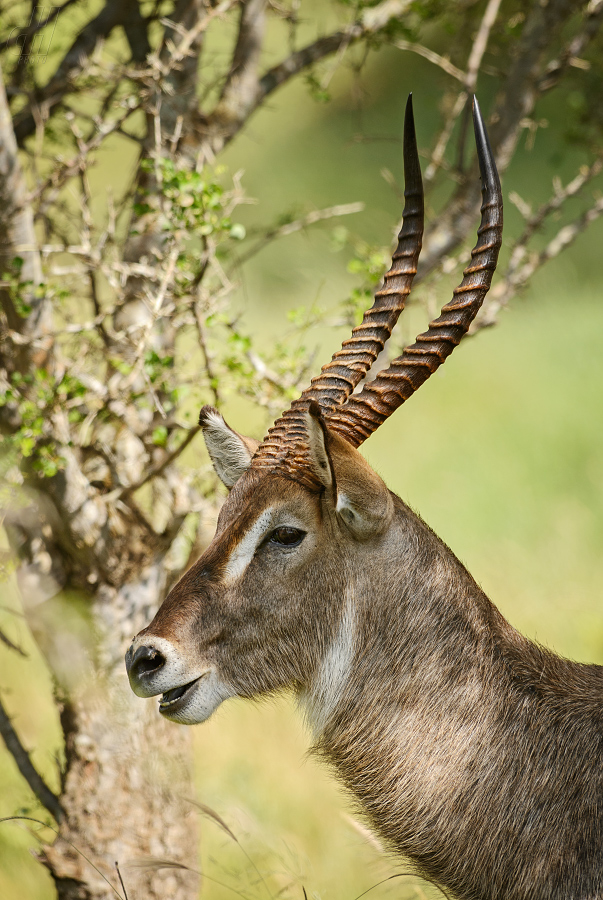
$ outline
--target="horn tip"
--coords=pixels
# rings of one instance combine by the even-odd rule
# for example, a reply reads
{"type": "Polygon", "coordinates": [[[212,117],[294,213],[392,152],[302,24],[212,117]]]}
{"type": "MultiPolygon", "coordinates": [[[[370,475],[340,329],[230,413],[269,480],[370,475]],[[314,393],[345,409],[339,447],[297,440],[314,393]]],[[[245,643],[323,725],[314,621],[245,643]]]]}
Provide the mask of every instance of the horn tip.
{"type": "Polygon", "coordinates": [[[484,188],[497,194],[499,194],[501,190],[498,173],[489,141],[488,135],[478,102],[477,97],[473,94],[472,105],[474,131],[481,177],[484,188]]]}
{"type": "Polygon", "coordinates": [[[403,150],[405,184],[410,193],[418,194],[422,192],[422,183],[413,110],[412,93],[410,93],[407,100],[404,119],[403,150]]]}

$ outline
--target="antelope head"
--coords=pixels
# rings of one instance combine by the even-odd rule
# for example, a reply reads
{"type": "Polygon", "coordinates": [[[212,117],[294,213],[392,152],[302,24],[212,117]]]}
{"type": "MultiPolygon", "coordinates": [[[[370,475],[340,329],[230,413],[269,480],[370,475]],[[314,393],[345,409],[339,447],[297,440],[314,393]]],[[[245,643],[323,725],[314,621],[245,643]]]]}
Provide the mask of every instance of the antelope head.
{"type": "Polygon", "coordinates": [[[132,690],[141,697],[160,695],[160,713],[177,722],[191,724],[204,720],[229,696],[253,697],[292,686],[315,707],[315,718],[325,721],[336,702],[338,684],[354,650],[354,623],[358,599],[374,573],[402,565],[391,544],[404,547],[404,517],[396,514],[403,506],[358,452],[358,446],[442,364],[467,331],[488,291],[501,243],[502,201],[500,185],[478,105],[474,100],[473,115],[483,194],[478,241],[462,282],[437,319],[390,366],[355,392],[387,342],[411,288],[421,247],[424,215],[423,192],[410,97],[406,109],[404,138],[405,202],[402,227],[392,265],[362,322],[305,391],[275,423],[261,444],[230,429],[217,410],[204,406],[199,419],[215,470],[230,492],[220,512],[215,537],[206,551],[168,595],[150,625],[138,634],[125,657],[132,690]]]}

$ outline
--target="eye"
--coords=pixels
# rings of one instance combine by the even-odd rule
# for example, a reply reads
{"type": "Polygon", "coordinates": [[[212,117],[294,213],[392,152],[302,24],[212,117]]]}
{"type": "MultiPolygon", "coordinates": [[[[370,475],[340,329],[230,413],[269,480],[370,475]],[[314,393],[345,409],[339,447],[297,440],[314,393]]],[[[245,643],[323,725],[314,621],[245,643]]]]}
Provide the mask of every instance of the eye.
{"type": "Polygon", "coordinates": [[[288,526],[280,526],[273,531],[269,536],[268,543],[290,547],[296,546],[301,543],[306,533],[296,528],[288,526]]]}

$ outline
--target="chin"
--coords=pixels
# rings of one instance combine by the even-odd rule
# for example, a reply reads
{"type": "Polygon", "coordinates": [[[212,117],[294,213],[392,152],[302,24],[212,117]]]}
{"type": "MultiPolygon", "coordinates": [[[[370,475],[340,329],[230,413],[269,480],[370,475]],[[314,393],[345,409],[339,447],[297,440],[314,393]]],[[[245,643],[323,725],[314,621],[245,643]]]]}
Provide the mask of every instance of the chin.
{"type": "Polygon", "coordinates": [[[223,701],[233,696],[235,692],[219,678],[215,670],[210,670],[188,684],[176,689],[165,692],[160,699],[159,710],[162,716],[176,723],[187,725],[199,724],[207,720],[223,701]]]}

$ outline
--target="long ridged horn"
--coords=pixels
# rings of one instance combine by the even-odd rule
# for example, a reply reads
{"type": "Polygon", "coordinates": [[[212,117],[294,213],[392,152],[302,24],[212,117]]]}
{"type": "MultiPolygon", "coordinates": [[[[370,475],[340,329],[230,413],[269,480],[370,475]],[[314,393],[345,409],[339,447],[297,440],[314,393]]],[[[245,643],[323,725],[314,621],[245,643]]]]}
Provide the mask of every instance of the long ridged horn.
{"type": "Polygon", "coordinates": [[[412,285],[422,244],[424,217],[423,186],[417,147],[411,95],[409,95],[405,113],[403,154],[405,183],[403,221],[391,267],[384,277],[383,286],[376,292],[374,304],[364,315],[362,323],[353,329],[351,338],[346,340],[304,392],[272,426],[254,458],[254,464],[268,464],[289,455],[294,446],[305,441],[304,415],[311,400],[317,401],[324,415],[342,404],[368,372],[388,340],[402,310],[412,285]]]}
{"type": "Polygon", "coordinates": [[[464,336],[478,311],[490,286],[502,240],[503,206],[501,187],[484,123],[475,97],[473,103],[473,120],[482,185],[481,221],[477,243],[472,252],[472,263],[464,270],[462,284],[455,289],[453,300],[444,306],[439,317],[430,324],[427,331],[417,337],[416,343],[409,347],[371,382],[367,383],[357,395],[350,396],[342,407],[328,412],[327,425],[357,447],[367,438],[436,371],[464,336]]]}

